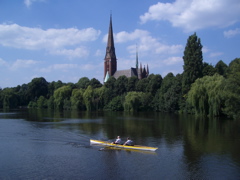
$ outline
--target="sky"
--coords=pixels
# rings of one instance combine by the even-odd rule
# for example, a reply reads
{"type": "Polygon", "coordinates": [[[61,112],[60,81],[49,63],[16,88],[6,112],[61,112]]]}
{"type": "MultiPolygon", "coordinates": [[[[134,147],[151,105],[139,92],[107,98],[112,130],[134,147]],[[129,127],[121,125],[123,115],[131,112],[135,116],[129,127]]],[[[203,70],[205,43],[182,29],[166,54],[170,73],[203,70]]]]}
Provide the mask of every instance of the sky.
{"type": "Polygon", "coordinates": [[[183,72],[183,53],[189,36],[195,32],[200,39],[203,46],[203,61],[213,65],[222,59],[227,65],[234,59],[240,57],[240,0],[234,0],[113,0],[10,0],[0,0],[0,88],[13,87],[29,83],[33,78],[43,77],[49,82],[60,80],[65,83],[71,82],[76,84],[81,77],[95,78],[103,83],[104,61],[110,17],[112,13],[112,21],[118,70],[128,69],[135,66],[136,56],[136,46],[138,50],[138,61],[144,66],[148,65],[150,73],[159,74],[163,77],[171,72],[176,75],[183,72]]]}

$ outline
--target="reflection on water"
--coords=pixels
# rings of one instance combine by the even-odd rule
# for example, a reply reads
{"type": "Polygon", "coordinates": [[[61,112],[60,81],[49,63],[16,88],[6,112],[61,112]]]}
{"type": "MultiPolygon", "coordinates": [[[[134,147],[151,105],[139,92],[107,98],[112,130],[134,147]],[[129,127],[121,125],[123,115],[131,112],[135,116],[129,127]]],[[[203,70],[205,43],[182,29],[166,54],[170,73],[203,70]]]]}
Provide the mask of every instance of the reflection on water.
{"type": "Polygon", "coordinates": [[[147,179],[145,178],[157,179],[161,178],[168,179],[240,179],[240,122],[223,119],[203,119],[188,115],[183,115],[156,113],[97,112],[61,111],[63,112],[43,110],[19,110],[11,112],[0,112],[0,138],[1,142],[0,157],[2,164],[0,164],[0,179],[11,179],[16,177],[44,179],[45,178],[57,178],[108,179],[116,178],[116,173],[119,174],[119,179],[147,179]],[[89,139],[113,140],[118,134],[124,139],[129,136],[134,140],[136,144],[158,147],[156,153],[127,150],[121,150],[117,148],[108,148],[96,146],[90,146],[89,139]],[[51,166],[58,168],[53,170],[51,166]],[[28,165],[20,166],[24,163],[28,165]],[[38,170],[40,166],[43,170],[38,170]],[[130,174],[134,171],[134,175],[130,174]]]}

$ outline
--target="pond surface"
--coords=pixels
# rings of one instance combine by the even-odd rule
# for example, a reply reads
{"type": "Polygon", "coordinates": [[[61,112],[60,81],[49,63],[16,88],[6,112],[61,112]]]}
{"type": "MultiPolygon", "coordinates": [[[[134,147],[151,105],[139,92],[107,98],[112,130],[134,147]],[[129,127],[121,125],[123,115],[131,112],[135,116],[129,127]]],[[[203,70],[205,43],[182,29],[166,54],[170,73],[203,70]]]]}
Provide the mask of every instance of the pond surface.
{"type": "Polygon", "coordinates": [[[240,179],[240,122],[221,119],[198,119],[193,116],[187,115],[179,115],[156,113],[136,113],[132,114],[121,112],[92,112],[88,113],[84,112],[68,111],[61,112],[28,110],[17,110],[8,112],[0,111],[0,179],[98,179],[137,179],[213,179],[240,179]],[[118,134],[125,140],[129,136],[133,139],[135,143],[148,146],[158,147],[157,152],[150,152],[127,150],[105,148],[100,146],[90,146],[89,139],[96,139],[113,141],[118,134]]]}

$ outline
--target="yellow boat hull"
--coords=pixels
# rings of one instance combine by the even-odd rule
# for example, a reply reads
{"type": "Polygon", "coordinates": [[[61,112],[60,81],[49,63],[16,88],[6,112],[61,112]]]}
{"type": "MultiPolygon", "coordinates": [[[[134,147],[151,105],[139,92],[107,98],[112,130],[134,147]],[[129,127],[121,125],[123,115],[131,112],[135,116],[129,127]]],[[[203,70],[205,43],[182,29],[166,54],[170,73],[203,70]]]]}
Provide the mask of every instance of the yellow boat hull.
{"type": "Polygon", "coordinates": [[[140,150],[149,151],[155,151],[159,148],[153,147],[144,146],[138,145],[130,146],[126,145],[122,145],[110,143],[106,141],[96,140],[90,139],[90,144],[95,145],[93,144],[97,145],[101,145],[111,147],[121,148],[128,149],[140,150]]]}

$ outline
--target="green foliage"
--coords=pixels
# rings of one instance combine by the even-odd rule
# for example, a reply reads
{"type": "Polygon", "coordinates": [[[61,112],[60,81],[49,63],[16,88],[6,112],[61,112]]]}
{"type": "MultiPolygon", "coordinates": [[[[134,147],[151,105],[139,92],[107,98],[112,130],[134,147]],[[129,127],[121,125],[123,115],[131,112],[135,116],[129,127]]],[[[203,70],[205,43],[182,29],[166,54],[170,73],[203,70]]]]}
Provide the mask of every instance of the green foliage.
{"type": "Polygon", "coordinates": [[[18,104],[18,97],[16,93],[13,88],[5,88],[5,89],[1,91],[2,100],[3,104],[3,108],[6,109],[13,108],[17,108],[18,104]]]}
{"type": "Polygon", "coordinates": [[[111,76],[104,85],[106,85],[104,86],[110,89],[114,90],[114,87],[116,79],[112,76],[111,76]]]}
{"type": "Polygon", "coordinates": [[[86,109],[85,106],[83,98],[84,90],[82,89],[73,89],[71,97],[71,108],[77,110],[84,110],[86,109]]]}
{"type": "Polygon", "coordinates": [[[227,80],[226,84],[224,88],[225,92],[224,96],[226,100],[225,102],[225,106],[223,110],[225,114],[232,118],[236,119],[240,119],[240,58],[235,58],[229,65],[229,67],[227,73],[227,80]]]}
{"type": "Polygon", "coordinates": [[[202,78],[196,80],[192,85],[187,97],[187,101],[193,108],[195,113],[199,115],[203,115],[218,116],[221,114],[221,110],[223,106],[224,100],[222,96],[224,92],[223,89],[225,82],[225,81],[224,77],[217,74],[213,75],[215,76],[206,76],[202,78]]]}
{"type": "Polygon", "coordinates": [[[104,106],[108,104],[115,96],[114,95],[114,90],[110,88],[107,88],[106,86],[102,86],[104,87],[103,90],[103,95],[102,93],[103,98],[103,102],[104,104],[103,103],[104,106]]]}
{"type": "Polygon", "coordinates": [[[94,78],[90,80],[89,85],[93,87],[94,89],[97,88],[102,87],[102,85],[99,80],[98,80],[95,78],[94,78]]]}
{"type": "Polygon", "coordinates": [[[160,88],[156,94],[153,101],[153,106],[154,110],[158,111],[167,112],[174,112],[178,110],[179,110],[179,101],[181,93],[181,78],[179,74],[176,78],[173,74],[174,73],[169,73],[163,78],[161,87],[160,88]]]}
{"type": "Polygon", "coordinates": [[[105,99],[104,98],[105,92],[107,88],[104,86],[103,86],[99,88],[95,88],[93,93],[94,95],[93,94],[94,98],[93,100],[94,108],[95,110],[99,110],[104,108],[105,103],[105,99]]]}
{"type": "Polygon", "coordinates": [[[216,72],[217,74],[217,70],[211,65],[205,62],[203,64],[203,76],[213,76],[216,72]]]}
{"type": "Polygon", "coordinates": [[[115,94],[117,95],[121,95],[127,92],[127,84],[128,80],[126,76],[121,76],[115,81],[114,86],[115,94]]]}
{"type": "Polygon", "coordinates": [[[149,81],[149,79],[148,78],[144,78],[144,79],[139,80],[136,85],[136,91],[141,92],[147,92],[147,88],[149,81]]]}
{"type": "Polygon", "coordinates": [[[225,76],[225,75],[227,71],[228,67],[221,59],[215,66],[215,68],[218,74],[221,75],[225,76]]]}
{"type": "Polygon", "coordinates": [[[135,76],[128,78],[127,87],[127,92],[134,91],[136,90],[136,83],[138,82],[138,78],[135,76]]]}
{"type": "Polygon", "coordinates": [[[69,100],[72,92],[72,90],[70,86],[64,86],[60,88],[58,88],[58,89],[54,91],[54,107],[57,109],[64,109],[64,104],[65,106],[66,100],[69,100]],[[65,100],[65,103],[64,102],[65,100]]]}
{"type": "Polygon", "coordinates": [[[94,93],[93,95],[93,90],[92,86],[88,86],[84,93],[83,92],[83,97],[84,103],[86,106],[87,111],[91,111],[93,106],[93,97],[94,93]]]}
{"type": "Polygon", "coordinates": [[[54,99],[52,95],[48,100],[47,103],[48,109],[54,109],[54,99]]]}
{"type": "Polygon", "coordinates": [[[124,110],[123,106],[124,100],[124,96],[118,96],[116,97],[115,97],[110,101],[108,105],[106,105],[104,109],[106,110],[117,111],[122,111],[124,110]]]}
{"type": "Polygon", "coordinates": [[[28,108],[37,108],[38,107],[36,102],[34,101],[30,101],[28,105],[28,108]]]}
{"type": "Polygon", "coordinates": [[[191,84],[195,82],[195,80],[202,77],[203,75],[203,61],[202,50],[202,46],[200,38],[197,37],[196,33],[192,34],[194,35],[189,36],[184,52],[184,54],[183,58],[184,62],[183,69],[184,69],[182,82],[182,86],[183,94],[186,94],[190,89],[191,84]]]}
{"type": "Polygon", "coordinates": [[[43,108],[47,108],[48,104],[47,105],[47,100],[44,96],[40,96],[37,101],[37,107],[41,109],[43,108]]]}
{"type": "Polygon", "coordinates": [[[90,85],[90,81],[89,78],[85,77],[81,77],[83,78],[80,78],[77,84],[77,86],[80,90],[80,88],[85,89],[90,85]]]}
{"type": "Polygon", "coordinates": [[[158,74],[157,75],[151,74],[150,76],[149,74],[148,80],[149,78],[149,82],[147,86],[147,92],[151,93],[153,96],[155,95],[157,91],[161,86],[162,80],[162,76],[158,74]]]}
{"type": "Polygon", "coordinates": [[[31,100],[35,100],[39,98],[41,96],[42,96],[46,97],[48,93],[48,82],[42,77],[38,78],[34,78],[28,85],[27,93],[30,99],[31,100]]]}
{"type": "Polygon", "coordinates": [[[149,93],[137,92],[128,92],[126,96],[125,95],[124,110],[127,111],[132,111],[147,110],[150,103],[149,102],[151,101],[151,97],[149,93]]]}

